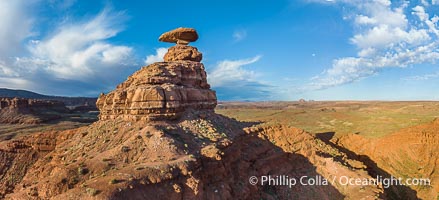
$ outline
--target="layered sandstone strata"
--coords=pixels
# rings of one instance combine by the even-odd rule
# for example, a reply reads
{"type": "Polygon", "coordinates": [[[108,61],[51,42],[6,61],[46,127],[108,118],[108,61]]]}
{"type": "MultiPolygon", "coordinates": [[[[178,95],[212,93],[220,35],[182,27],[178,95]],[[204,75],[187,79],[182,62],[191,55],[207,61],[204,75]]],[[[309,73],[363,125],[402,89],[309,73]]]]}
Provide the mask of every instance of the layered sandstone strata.
{"type": "MultiPolygon", "coordinates": [[[[165,62],[157,62],[143,68],[132,75],[124,82],[117,86],[117,89],[105,95],[102,93],[97,102],[97,105],[100,111],[100,119],[103,120],[121,118],[125,120],[136,121],[143,120],[176,119],[187,109],[208,110],[214,109],[217,103],[216,95],[214,91],[210,90],[210,86],[207,82],[204,66],[201,62],[202,54],[194,47],[179,44],[170,48],[164,58],[165,62]]],[[[175,41],[177,41],[179,35],[174,31],[175,41]]],[[[184,33],[180,35],[186,36],[184,33]]],[[[187,38],[183,38],[187,42],[187,38]]]]}
{"type": "Polygon", "coordinates": [[[165,54],[164,59],[165,62],[176,61],[180,61],[185,60],[199,62],[202,60],[202,55],[198,50],[197,48],[191,46],[181,45],[177,45],[168,49],[168,52],[165,54]]]}
{"type": "Polygon", "coordinates": [[[28,108],[47,107],[55,107],[64,108],[64,104],[61,102],[57,101],[41,100],[34,99],[14,98],[10,98],[4,97],[6,98],[0,98],[0,109],[13,108],[28,108]]]}
{"type": "Polygon", "coordinates": [[[48,121],[61,118],[61,115],[70,111],[65,107],[64,103],[58,101],[44,100],[33,99],[15,98],[0,98],[0,124],[4,123],[9,124],[37,124],[48,121]]]}

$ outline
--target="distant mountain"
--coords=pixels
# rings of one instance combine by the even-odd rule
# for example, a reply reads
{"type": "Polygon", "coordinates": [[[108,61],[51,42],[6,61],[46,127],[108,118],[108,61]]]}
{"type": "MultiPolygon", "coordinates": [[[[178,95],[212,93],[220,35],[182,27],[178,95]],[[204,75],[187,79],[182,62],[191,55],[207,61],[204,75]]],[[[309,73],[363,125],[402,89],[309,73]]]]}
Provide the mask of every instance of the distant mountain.
{"type": "Polygon", "coordinates": [[[37,93],[24,90],[16,90],[4,88],[0,88],[0,97],[16,97],[21,98],[40,99],[46,99],[50,98],[50,96],[39,94],[37,93]]]}
{"type": "Polygon", "coordinates": [[[15,97],[22,98],[35,99],[54,100],[63,102],[66,106],[82,106],[84,105],[95,106],[97,98],[83,97],[70,97],[54,96],[44,95],[29,91],[23,90],[17,90],[4,88],[0,88],[0,97],[11,97],[11,98],[15,97]]]}

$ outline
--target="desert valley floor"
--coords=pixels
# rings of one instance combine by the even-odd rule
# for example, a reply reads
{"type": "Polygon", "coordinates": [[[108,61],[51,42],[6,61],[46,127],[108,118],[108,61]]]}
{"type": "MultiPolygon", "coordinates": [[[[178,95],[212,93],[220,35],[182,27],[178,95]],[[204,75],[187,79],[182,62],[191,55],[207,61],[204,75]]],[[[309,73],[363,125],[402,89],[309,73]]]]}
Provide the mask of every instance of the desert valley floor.
{"type": "MultiPolygon", "coordinates": [[[[192,181],[204,182],[199,190],[210,188],[226,187],[230,196],[224,195],[217,199],[226,199],[237,196],[236,190],[242,198],[260,197],[266,199],[306,199],[312,197],[330,199],[355,199],[359,198],[372,199],[436,199],[438,194],[439,168],[438,150],[439,114],[439,102],[331,101],[302,101],[300,102],[219,102],[215,111],[218,115],[200,113],[195,111],[183,120],[162,125],[158,128],[144,124],[115,121],[110,125],[98,122],[89,127],[90,121],[95,115],[74,115],[76,120],[71,120],[71,115],[50,123],[36,125],[16,124],[1,125],[2,150],[1,159],[10,165],[2,168],[1,186],[3,195],[14,192],[19,195],[21,190],[32,193],[32,182],[42,178],[35,171],[32,179],[25,175],[25,169],[37,167],[37,171],[50,165],[60,165],[71,169],[58,180],[65,185],[60,188],[45,188],[61,194],[69,190],[76,193],[74,197],[86,198],[97,197],[107,198],[128,197],[140,199],[145,197],[156,198],[171,191],[171,198],[192,198],[198,196],[195,187],[186,186],[192,181]],[[245,180],[256,170],[280,174],[284,173],[298,176],[303,174],[329,176],[336,174],[363,177],[422,177],[432,179],[431,186],[393,186],[389,188],[351,188],[344,186],[297,187],[289,191],[282,188],[271,187],[251,188],[245,180]],[[59,143],[75,136],[82,135],[77,139],[90,137],[100,140],[88,139],[98,150],[91,157],[96,156],[92,162],[82,161],[86,150],[70,158],[63,153],[72,149],[77,149],[80,142],[76,140],[66,144],[58,152],[51,142],[59,143]],[[124,143],[131,136],[135,142],[141,134],[146,134],[148,139],[140,139],[150,145],[159,138],[165,139],[169,144],[161,144],[165,150],[170,146],[170,152],[149,152],[145,161],[141,162],[139,158],[142,147],[124,143]],[[139,149],[128,157],[115,153],[97,154],[110,146],[114,149],[139,149]],[[121,173],[129,174],[130,169],[136,173],[147,171],[138,177],[148,177],[148,180],[136,179],[136,175],[121,177],[121,173]],[[40,152],[34,149],[30,155],[24,144],[36,146],[34,140],[40,141],[40,152]],[[52,139],[62,135],[63,139],[50,140],[39,138],[42,132],[50,132],[52,139]],[[183,181],[181,176],[196,173],[202,174],[183,181]],[[19,158],[10,157],[8,151],[22,152],[19,158]],[[201,161],[204,172],[200,172],[200,157],[209,158],[209,161],[201,161]],[[30,159],[31,163],[21,164],[19,159],[30,159]],[[149,184],[150,188],[141,192],[140,186],[149,184]],[[237,162],[244,155],[250,160],[237,162]],[[129,135],[117,135],[120,129],[129,135]],[[240,136],[240,130],[245,130],[247,136],[240,136]],[[226,178],[229,173],[235,173],[234,178],[226,178]],[[47,160],[54,159],[49,162],[36,161],[40,158],[47,160]],[[170,188],[162,186],[167,182],[171,182],[170,188]],[[147,168],[159,169],[159,174],[147,168]],[[104,181],[96,181],[96,177],[103,177],[104,181]],[[90,176],[86,178],[79,177],[83,173],[90,176]],[[192,190],[190,195],[183,190],[192,190]],[[192,134],[181,136],[182,132],[192,134]],[[100,189],[97,183],[106,187],[100,189]],[[283,168],[274,167],[280,164],[283,168]],[[69,131],[61,130],[77,128],[69,131]],[[20,182],[25,186],[17,186],[20,182]],[[81,116],[87,120],[81,121],[81,116]],[[156,177],[151,182],[151,176],[156,177]],[[15,145],[10,146],[12,140],[15,145]]],[[[215,189],[211,193],[198,191],[202,198],[215,198],[215,189]]],[[[65,196],[52,192],[44,196],[61,198],[65,196]]],[[[7,198],[19,199],[24,196],[12,195],[7,198]]]]}

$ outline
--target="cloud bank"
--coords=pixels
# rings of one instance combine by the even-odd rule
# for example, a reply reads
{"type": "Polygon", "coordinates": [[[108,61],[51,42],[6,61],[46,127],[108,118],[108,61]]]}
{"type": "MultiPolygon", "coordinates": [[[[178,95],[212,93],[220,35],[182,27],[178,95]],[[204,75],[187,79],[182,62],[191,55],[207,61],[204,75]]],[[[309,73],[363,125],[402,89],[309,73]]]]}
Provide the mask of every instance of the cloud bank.
{"type": "MultiPolygon", "coordinates": [[[[377,74],[382,70],[388,68],[404,68],[411,65],[426,63],[433,63],[439,59],[439,29],[438,25],[439,17],[435,14],[431,15],[426,12],[426,6],[430,5],[426,0],[424,4],[411,7],[408,2],[403,2],[397,5],[388,0],[360,1],[349,1],[335,1],[331,3],[340,3],[354,10],[354,13],[348,13],[347,19],[352,21],[355,27],[356,33],[350,38],[350,42],[358,48],[357,56],[339,58],[334,60],[331,67],[312,79],[312,83],[307,85],[306,89],[313,90],[324,89],[353,82],[377,74]]],[[[437,4],[434,0],[431,4],[437,4]]]]}
{"type": "Polygon", "coordinates": [[[259,75],[254,71],[243,68],[259,61],[263,57],[259,55],[254,57],[245,59],[233,60],[224,60],[217,63],[212,69],[208,70],[208,81],[211,85],[217,92],[218,99],[237,100],[254,100],[267,99],[271,97],[272,86],[264,83],[258,80],[259,75]]]}
{"type": "Polygon", "coordinates": [[[68,21],[60,23],[46,35],[35,35],[34,30],[38,27],[33,16],[28,14],[32,5],[27,4],[23,1],[0,1],[0,87],[27,89],[45,93],[50,93],[60,95],[68,95],[74,93],[81,95],[93,95],[108,90],[108,86],[120,82],[120,74],[129,74],[132,70],[128,67],[135,65],[131,47],[122,45],[115,45],[108,41],[122,31],[121,24],[125,18],[124,13],[120,12],[114,12],[107,8],[93,17],[80,21],[68,21]]]}
{"type": "Polygon", "coordinates": [[[0,1],[0,58],[3,63],[0,64],[4,65],[6,59],[19,53],[23,50],[22,47],[21,42],[28,37],[32,36],[32,27],[34,19],[28,14],[32,12],[29,7],[33,4],[31,0],[28,4],[23,0],[17,0],[15,1],[0,1]]]}

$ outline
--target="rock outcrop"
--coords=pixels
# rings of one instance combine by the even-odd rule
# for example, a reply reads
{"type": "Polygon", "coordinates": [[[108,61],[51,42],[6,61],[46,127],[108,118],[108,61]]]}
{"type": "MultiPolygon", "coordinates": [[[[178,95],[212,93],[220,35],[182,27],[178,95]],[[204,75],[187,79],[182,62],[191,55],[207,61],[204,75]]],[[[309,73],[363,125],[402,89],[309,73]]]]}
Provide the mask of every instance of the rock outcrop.
{"type": "Polygon", "coordinates": [[[19,123],[22,124],[38,124],[42,122],[54,119],[60,118],[60,116],[53,113],[67,113],[68,109],[65,107],[64,103],[58,101],[42,100],[33,99],[17,98],[0,98],[0,123],[13,124],[19,123]]]}
{"type": "MultiPolygon", "coordinates": [[[[200,62],[202,58],[202,54],[194,47],[179,44],[170,48],[164,58],[165,62],[157,62],[143,68],[132,75],[124,82],[117,86],[117,89],[105,95],[102,93],[97,102],[97,105],[101,113],[99,119],[104,120],[120,118],[131,121],[148,120],[177,119],[186,109],[213,110],[217,104],[216,93],[210,89],[210,85],[207,83],[204,65],[200,62]]],[[[164,34],[159,39],[163,41],[171,41],[178,42],[180,39],[186,41],[194,41],[199,37],[195,31],[181,32],[181,28],[164,34]]]]}
{"type": "Polygon", "coordinates": [[[164,61],[167,62],[178,61],[182,61],[186,60],[189,61],[200,62],[202,59],[202,55],[198,50],[197,48],[190,46],[181,45],[177,45],[172,47],[171,47],[165,55],[164,57],[164,61]]]}

